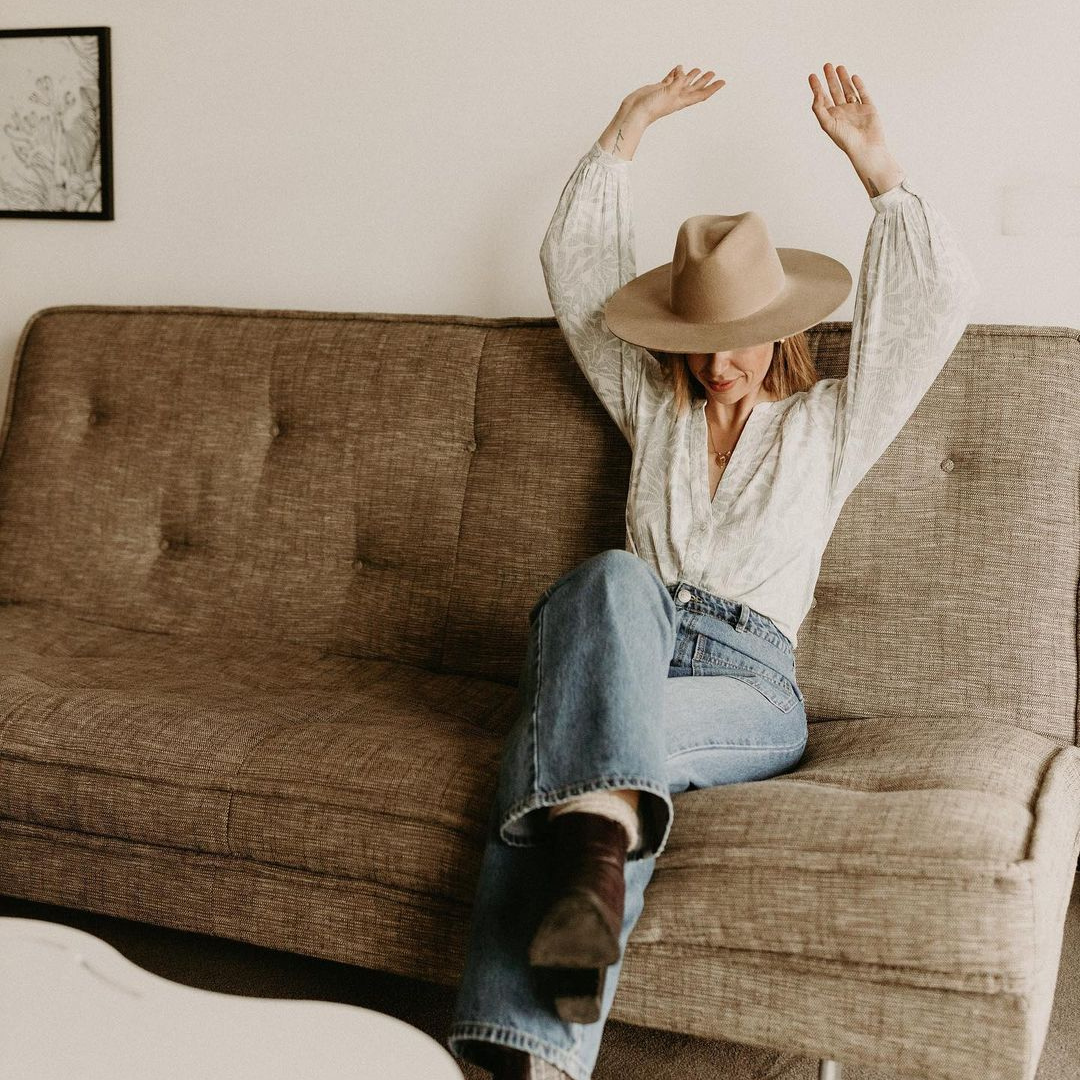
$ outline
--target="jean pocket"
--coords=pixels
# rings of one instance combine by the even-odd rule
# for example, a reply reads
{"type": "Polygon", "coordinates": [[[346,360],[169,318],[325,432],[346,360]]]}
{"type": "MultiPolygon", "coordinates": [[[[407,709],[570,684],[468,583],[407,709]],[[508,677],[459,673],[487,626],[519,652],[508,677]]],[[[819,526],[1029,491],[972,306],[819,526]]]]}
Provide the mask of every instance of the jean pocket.
{"type": "Polygon", "coordinates": [[[697,633],[692,661],[693,673],[704,675],[723,675],[738,678],[750,685],[782,712],[788,712],[803,700],[803,695],[796,682],[762,662],[724,642],[710,637],[702,633],[697,633]]]}

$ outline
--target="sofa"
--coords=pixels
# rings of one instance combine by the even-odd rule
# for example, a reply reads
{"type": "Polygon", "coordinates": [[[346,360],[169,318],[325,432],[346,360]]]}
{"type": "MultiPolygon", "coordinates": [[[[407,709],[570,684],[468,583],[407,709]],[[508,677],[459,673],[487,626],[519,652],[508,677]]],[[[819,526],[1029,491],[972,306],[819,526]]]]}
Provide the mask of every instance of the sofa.
{"type": "MultiPolygon", "coordinates": [[[[563,571],[602,549],[623,547],[630,450],[576,366],[554,319],[72,303],[33,312],[19,335],[0,437],[0,893],[283,949],[454,986],[463,970],[465,937],[503,738],[514,716],[530,606],[563,571]]],[[[796,1053],[923,1080],[1032,1080],[1046,1036],[1080,841],[1077,588],[1080,577],[1080,333],[1074,328],[973,324],[904,428],[846,502],[823,559],[813,607],[800,630],[796,661],[811,726],[801,763],[780,777],[676,794],[676,820],[626,952],[613,1020],[796,1053]]],[[[820,375],[844,374],[851,323],[832,320],[807,332],[820,375]]]]}

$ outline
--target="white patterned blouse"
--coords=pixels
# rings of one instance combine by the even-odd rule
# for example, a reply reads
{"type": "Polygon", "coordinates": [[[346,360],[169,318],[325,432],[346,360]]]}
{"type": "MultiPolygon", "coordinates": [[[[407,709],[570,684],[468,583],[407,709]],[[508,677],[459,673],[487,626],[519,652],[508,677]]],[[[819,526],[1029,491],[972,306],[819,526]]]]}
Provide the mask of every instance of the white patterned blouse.
{"type": "Polygon", "coordinates": [[[848,369],[844,378],[821,378],[808,390],[754,405],[711,500],[704,397],[689,413],[676,418],[673,390],[651,352],[621,340],[608,330],[601,314],[610,295],[636,275],[629,161],[601,148],[598,141],[581,157],[564,187],[539,252],[552,309],[574,357],[598,397],[631,446],[632,460],[626,508],[626,548],[650,563],[666,585],[685,582],[745,604],[772,619],[793,644],[811,604],[822,555],[844,501],[905,424],[959,342],[979,289],[972,267],[940,213],[905,180],[869,201],[874,207],[855,297],[848,369]]]}

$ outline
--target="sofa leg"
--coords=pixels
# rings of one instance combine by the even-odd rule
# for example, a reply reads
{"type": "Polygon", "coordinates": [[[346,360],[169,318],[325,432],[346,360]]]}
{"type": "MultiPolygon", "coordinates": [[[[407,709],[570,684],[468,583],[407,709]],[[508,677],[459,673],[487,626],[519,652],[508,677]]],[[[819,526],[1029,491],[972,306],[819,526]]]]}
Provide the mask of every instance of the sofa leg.
{"type": "Polygon", "coordinates": [[[819,1063],[818,1080],[841,1080],[841,1064],[835,1060],[829,1059],[820,1059],[819,1063]]]}

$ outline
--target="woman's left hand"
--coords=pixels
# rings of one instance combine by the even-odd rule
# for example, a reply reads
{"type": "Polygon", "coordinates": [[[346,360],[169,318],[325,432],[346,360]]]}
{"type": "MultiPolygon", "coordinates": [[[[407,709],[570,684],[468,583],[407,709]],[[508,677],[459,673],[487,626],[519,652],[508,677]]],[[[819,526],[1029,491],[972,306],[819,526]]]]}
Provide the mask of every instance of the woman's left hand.
{"type": "Polygon", "coordinates": [[[885,136],[881,120],[860,76],[849,77],[846,68],[842,65],[834,69],[831,63],[826,63],[823,70],[833,99],[831,104],[816,74],[810,74],[809,83],[814,94],[812,109],[823,131],[851,158],[865,158],[885,149],[885,136]]]}

